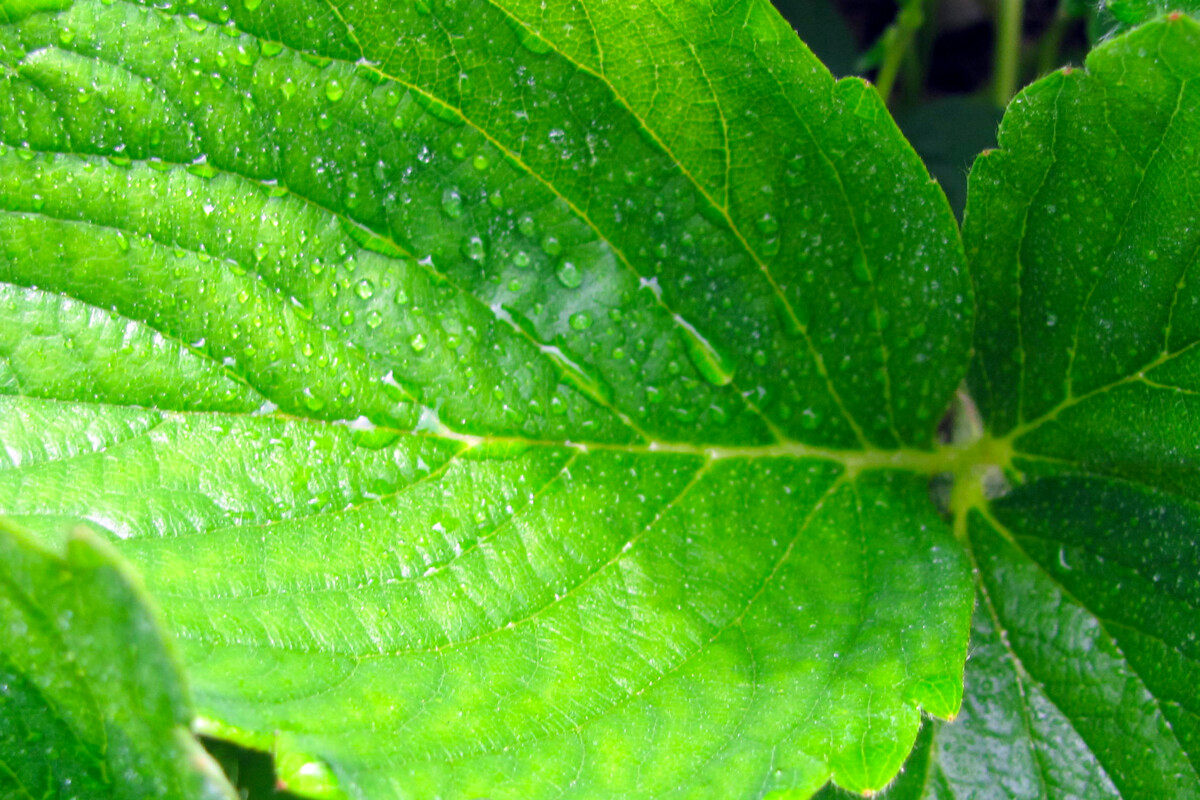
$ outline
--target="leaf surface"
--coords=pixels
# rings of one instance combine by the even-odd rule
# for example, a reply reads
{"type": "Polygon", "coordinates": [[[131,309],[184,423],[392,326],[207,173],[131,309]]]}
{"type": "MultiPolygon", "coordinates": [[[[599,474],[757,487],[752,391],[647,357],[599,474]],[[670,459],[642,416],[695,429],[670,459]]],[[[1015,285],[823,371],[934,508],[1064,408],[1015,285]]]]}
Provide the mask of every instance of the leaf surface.
{"type": "Polygon", "coordinates": [[[1200,25],[1185,16],[1150,24],[1094,50],[1084,70],[1065,70],[1036,83],[1017,98],[1000,128],[1000,150],[981,156],[972,172],[964,233],[978,298],[977,353],[969,378],[1009,485],[992,482],[992,500],[978,503],[961,521],[979,574],[980,599],[963,721],[941,728],[935,740],[941,774],[960,796],[1179,798],[1200,797],[1200,706],[1195,689],[1200,673],[1200,485],[1197,481],[1197,397],[1200,393],[1200,282],[1195,273],[1200,246],[1200,25]],[[1012,769],[1006,783],[987,784],[1005,769],[1012,769]]]}
{"type": "Polygon", "coordinates": [[[192,709],[174,656],[165,645],[156,619],[146,606],[145,599],[107,546],[86,536],[71,540],[63,557],[46,552],[9,523],[0,523],[0,627],[6,643],[0,657],[0,795],[9,798],[59,797],[102,798],[233,798],[236,794],[188,730],[192,709]]]}
{"type": "Polygon", "coordinates": [[[1099,21],[1109,28],[1109,33],[1126,30],[1172,12],[1180,12],[1196,16],[1200,11],[1200,4],[1193,0],[1114,0],[1099,5],[1098,12],[1099,21]]]}
{"type": "Polygon", "coordinates": [[[757,797],[784,790],[803,797],[830,778],[859,791],[883,786],[905,758],[924,710],[947,717],[958,707],[971,597],[966,561],[927,496],[934,428],[966,366],[971,295],[951,212],[871,89],[859,80],[834,81],[767,3],[275,2],[156,4],[7,0],[2,42],[0,190],[0,509],[51,539],[64,520],[83,519],[140,568],[182,647],[207,731],[276,751],[280,778],[297,792],[365,797],[757,797]]]}

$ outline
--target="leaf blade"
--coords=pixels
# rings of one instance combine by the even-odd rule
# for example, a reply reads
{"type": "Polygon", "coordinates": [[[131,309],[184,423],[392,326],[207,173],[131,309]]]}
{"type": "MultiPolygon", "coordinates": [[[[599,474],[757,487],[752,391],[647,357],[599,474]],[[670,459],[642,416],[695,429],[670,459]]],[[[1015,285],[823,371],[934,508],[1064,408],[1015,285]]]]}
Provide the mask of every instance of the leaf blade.
{"type": "Polygon", "coordinates": [[[1195,562],[1196,522],[1189,517],[1195,494],[1189,397],[1150,377],[1159,369],[1190,382],[1189,351],[1195,320],[1187,277],[1197,244],[1190,226],[1189,153],[1197,142],[1196,50],[1200,29],[1189,17],[1172,16],[1113,40],[1092,52],[1085,71],[1064,71],[1032,86],[1007,111],[998,151],[981,157],[972,175],[965,233],[980,301],[976,359],[970,377],[1008,482],[975,510],[964,509],[982,596],[977,634],[989,653],[974,678],[978,718],[960,731],[945,726],[937,738],[961,753],[942,757],[943,775],[970,785],[978,781],[960,751],[977,752],[1006,725],[1025,718],[1025,733],[1006,738],[1026,756],[1017,778],[1023,796],[1200,796],[1194,714],[1188,694],[1197,659],[1186,633],[1197,625],[1193,581],[1173,577],[1195,562]],[[999,681],[1022,690],[1000,699],[991,688],[999,681]]]}

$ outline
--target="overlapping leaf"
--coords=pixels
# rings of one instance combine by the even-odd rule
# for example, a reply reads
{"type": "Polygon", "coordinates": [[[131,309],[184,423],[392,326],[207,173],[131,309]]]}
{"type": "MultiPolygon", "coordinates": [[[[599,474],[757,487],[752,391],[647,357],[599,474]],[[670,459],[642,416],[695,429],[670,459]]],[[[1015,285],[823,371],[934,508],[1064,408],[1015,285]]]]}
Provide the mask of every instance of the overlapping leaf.
{"type": "Polygon", "coordinates": [[[970,299],[950,210],[870,89],[857,80],[835,83],[766,3],[316,2],[293,0],[140,5],[124,1],[6,0],[0,35],[0,282],[0,508],[50,538],[66,519],[83,519],[139,566],[181,644],[208,730],[276,751],[281,778],[301,792],[377,797],[757,797],[788,788],[802,795],[829,779],[861,791],[886,784],[913,741],[920,707],[943,716],[957,709],[971,597],[964,559],[926,494],[933,429],[966,365],[970,299]]]}
{"type": "Polygon", "coordinates": [[[965,526],[979,575],[981,596],[963,720],[942,728],[933,741],[936,777],[925,795],[990,797],[1187,798],[1200,796],[1200,708],[1196,687],[1200,671],[1200,487],[1197,483],[1200,305],[1196,268],[1200,246],[1200,25],[1181,17],[1155,23],[1095,50],[1084,71],[1066,70],[1037,83],[1018,97],[1000,129],[1000,150],[981,157],[972,171],[965,234],[977,290],[979,317],[971,385],[1013,483],[1005,494],[973,509],[965,526]]]}
{"type": "Polygon", "coordinates": [[[70,541],[64,558],[39,549],[25,534],[0,522],[0,624],[4,645],[0,655],[0,796],[8,798],[71,797],[88,798],[233,798],[234,792],[188,730],[192,712],[177,665],[141,595],[107,547],[86,537],[70,541]]]}

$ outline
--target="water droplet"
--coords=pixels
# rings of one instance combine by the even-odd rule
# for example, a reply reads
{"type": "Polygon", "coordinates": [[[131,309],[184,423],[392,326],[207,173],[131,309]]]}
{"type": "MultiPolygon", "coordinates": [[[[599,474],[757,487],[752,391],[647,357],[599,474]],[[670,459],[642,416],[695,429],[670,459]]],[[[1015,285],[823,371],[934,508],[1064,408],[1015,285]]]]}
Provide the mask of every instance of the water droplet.
{"type": "Polygon", "coordinates": [[[489,161],[486,156],[482,154],[477,154],[472,161],[472,166],[479,171],[483,171],[487,169],[489,165],[489,161]]]}
{"type": "Polygon", "coordinates": [[[819,423],[819,417],[813,409],[809,408],[800,413],[800,422],[803,428],[810,430],[815,429],[819,423]]]}
{"type": "Polygon", "coordinates": [[[564,261],[559,264],[555,274],[557,278],[562,285],[567,288],[572,289],[578,288],[582,283],[582,273],[572,262],[564,261]]]}
{"type": "Polygon", "coordinates": [[[457,160],[461,160],[465,158],[467,153],[467,148],[465,144],[461,142],[455,142],[451,147],[451,155],[457,160]]]}
{"type": "Polygon", "coordinates": [[[248,302],[250,296],[248,292],[244,289],[238,292],[236,296],[237,301],[241,304],[244,304],[248,302]]]}
{"type": "Polygon", "coordinates": [[[409,296],[403,288],[397,290],[394,300],[397,305],[403,306],[408,304],[410,300],[409,296]]]}
{"type": "Polygon", "coordinates": [[[463,201],[461,196],[457,189],[452,188],[448,188],[443,192],[442,201],[442,208],[445,214],[452,219],[457,219],[461,217],[463,212],[463,201]]]}
{"type": "Polygon", "coordinates": [[[398,431],[386,428],[380,428],[373,425],[368,426],[364,425],[354,428],[351,438],[353,444],[364,449],[378,450],[390,445],[399,439],[400,435],[398,431]]]}
{"type": "Polygon", "coordinates": [[[261,4],[262,0],[243,0],[243,5],[246,11],[252,12],[258,8],[261,4]]]}
{"type": "Polygon", "coordinates": [[[423,334],[417,333],[411,337],[410,342],[409,341],[411,347],[415,352],[419,353],[425,350],[427,346],[427,341],[423,334]]]}
{"type": "Polygon", "coordinates": [[[560,241],[554,235],[546,235],[541,242],[541,248],[548,256],[556,256],[562,252],[562,246],[560,241]]]}
{"type": "Polygon", "coordinates": [[[570,327],[578,331],[583,331],[592,328],[593,320],[590,314],[586,312],[579,312],[572,315],[569,320],[570,327]]]}
{"type": "Polygon", "coordinates": [[[769,235],[773,234],[779,230],[779,223],[777,219],[769,213],[765,213],[761,218],[757,220],[756,224],[760,232],[765,235],[769,235]]]}
{"type": "Polygon", "coordinates": [[[471,260],[477,262],[481,262],[485,259],[486,253],[486,248],[480,236],[472,236],[464,242],[462,249],[464,255],[471,260]]]}
{"type": "Polygon", "coordinates": [[[355,321],[355,314],[349,310],[345,310],[340,316],[341,323],[345,326],[353,325],[355,321]]]}
{"type": "Polygon", "coordinates": [[[513,255],[512,262],[514,266],[520,269],[528,268],[530,264],[530,256],[524,251],[518,251],[513,255]]]}
{"type": "Polygon", "coordinates": [[[675,315],[675,321],[683,333],[686,350],[690,359],[696,368],[707,381],[716,386],[725,386],[732,382],[736,369],[732,359],[718,351],[714,345],[682,317],[675,315]]]}
{"type": "Polygon", "coordinates": [[[239,45],[235,53],[234,59],[239,64],[243,66],[253,66],[256,62],[258,58],[257,51],[251,46],[239,45]]]}
{"type": "Polygon", "coordinates": [[[536,232],[536,226],[535,222],[531,216],[525,215],[520,218],[517,223],[517,228],[522,235],[532,238],[536,232]]]}
{"type": "Polygon", "coordinates": [[[374,285],[372,281],[364,278],[357,283],[356,288],[356,292],[360,298],[366,300],[371,298],[374,294],[374,285]]]}
{"type": "Polygon", "coordinates": [[[335,78],[328,81],[325,86],[325,95],[330,102],[336,102],[340,100],[344,94],[344,88],[340,82],[335,78]]]}

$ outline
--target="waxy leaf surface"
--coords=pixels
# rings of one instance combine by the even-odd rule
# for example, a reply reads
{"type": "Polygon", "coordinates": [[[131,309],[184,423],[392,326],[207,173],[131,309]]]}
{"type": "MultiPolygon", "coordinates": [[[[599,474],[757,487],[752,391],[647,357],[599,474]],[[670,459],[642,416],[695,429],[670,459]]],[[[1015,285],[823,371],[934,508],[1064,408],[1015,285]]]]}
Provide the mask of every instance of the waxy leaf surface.
{"type": "Polygon", "coordinates": [[[140,591],[106,545],[86,537],[70,540],[62,557],[46,552],[20,531],[0,521],[0,631],[5,645],[0,653],[0,796],[16,800],[50,797],[105,798],[204,798],[211,800],[236,797],[232,789],[188,729],[192,713],[178,665],[140,591]]]}
{"type": "Polygon", "coordinates": [[[275,751],[281,781],[298,792],[361,797],[556,798],[805,796],[830,778],[859,791],[886,785],[913,743],[921,711],[947,717],[958,709],[972,595],[966,559],[928,497],[934,429],[967,366],[971,293],[950,209],[869,86],[833,80],[765,1],[676,3],[256,0],[143,5],[123,0],[4,0],[0,41],[0,509],[51,540],[67,520],[83,520],[139,567],[181,646],[206,731],[275,751]]]}
{"type": "Polygon", "coordinates": [[[941,729],[933,741],[938,775],[953,791],[944,796],[1047,798],[1200,798],[1200,483],[1200,274],[1200,25],[1185,16],[1153,23],[1096,49],[1083,70],[1065,70],[1036,83],[1017,98],[1000,128],[1000,150],[981,156],[972,171],[964,231],[978,302],[977,352],[969,380],[1010,485],[992,484],[994,500],[979,503],[961,522],[978,570],[980,599],[962,719],[941,729]]]}

